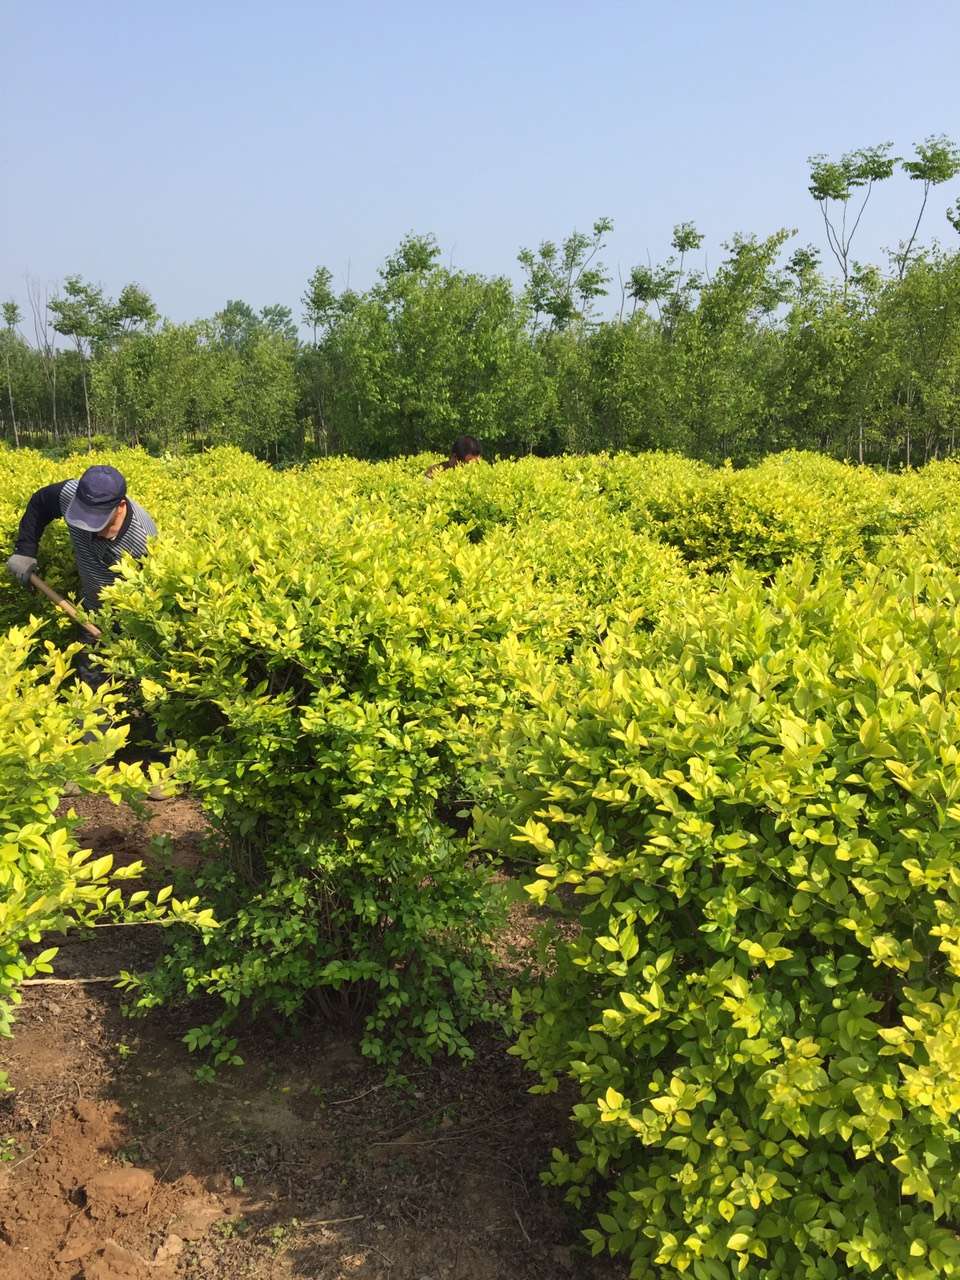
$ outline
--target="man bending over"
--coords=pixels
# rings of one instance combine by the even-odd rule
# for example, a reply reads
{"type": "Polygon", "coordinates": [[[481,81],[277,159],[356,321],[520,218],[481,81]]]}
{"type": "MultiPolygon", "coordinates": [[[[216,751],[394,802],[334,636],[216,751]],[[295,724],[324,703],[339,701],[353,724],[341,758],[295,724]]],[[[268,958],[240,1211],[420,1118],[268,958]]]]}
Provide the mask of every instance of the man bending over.
{"type": "Polygon", "coordinates": [[[81,583],[83,603],[91,613],[98,609],[102,589],[116,579],[112,569],[126,552],[140,561],[148,550],[148,539],[158,532],[153,520],[143,507],[126,496],[126,480],[116,468],[106,465],[90,466],[79,479],[69,479],[40,488],[31,497],[20,523],[14,553],[6,563],[12,576],[27,587],[37,568],[37,555],[43,531],[52,520],[62,517],[68,526],[81,583]]]}

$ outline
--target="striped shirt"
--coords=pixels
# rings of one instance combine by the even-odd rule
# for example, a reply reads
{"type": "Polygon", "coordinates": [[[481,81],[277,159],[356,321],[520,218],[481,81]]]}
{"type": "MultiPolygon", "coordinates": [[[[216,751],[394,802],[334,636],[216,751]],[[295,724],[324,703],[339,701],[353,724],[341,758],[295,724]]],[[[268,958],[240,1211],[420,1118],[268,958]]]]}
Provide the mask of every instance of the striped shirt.
{"type": "MultiPolygon", "coordinates": [[[[148,550],[148,539],[158,533],[154,521],[144,508],[127,497],[127,509],[123,524],[115,538],[108,540],[89,532],[68,527],[80,578],[84,606],[92,612],[99,606],[101,590],[116,580],[113,569],[125,552],[141,560],[148,550]]],[[[16,553],[36,557],[41,534],[53,518],[65,515],[80,483],[76,478],[43,487],[33,495],[21,522],[16,545],[16,553]]]]}

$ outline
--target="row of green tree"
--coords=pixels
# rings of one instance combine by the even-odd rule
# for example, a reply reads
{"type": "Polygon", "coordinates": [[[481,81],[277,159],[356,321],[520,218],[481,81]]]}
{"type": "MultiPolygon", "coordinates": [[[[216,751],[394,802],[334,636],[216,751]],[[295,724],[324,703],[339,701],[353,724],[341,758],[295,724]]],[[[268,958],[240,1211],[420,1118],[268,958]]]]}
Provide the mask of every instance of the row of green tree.
{"type": "MultiPolygon", "coordinates": [[[[212,318],[183,325],[160,319],[149,293],[128,284],[115,301],[77,275],[51,295],[30,289],[34,343],[26,339],[20,305],[4,303],[2,428],[5,439],[33,444],[103,436],[166,451],[235,442],[262,457],[293,458],[312,453],[345,452],[372,458],[445,447],[460,432],[479,436],[490,452],[672,448],[704,459],[741,461],[782,448],[811,448],[882,465],[910,465],[955,451],[960,410],[960,252],[918,239],[931,192],[960,174],[960,148],[942,136],[918,144],[914,158],[898,158],[886,144],[811,162],[809,190],[821,210],[831,272],[814,246],[787,248],[793,233],[734,237],[714,271],[695,266],[704,239],[690,221],[676,226],[666,262],[636,266],[616,290],[602,258],[611,220],[519,254],[523,283],[443,267],[433,236],[408,234],[367,291],[335,291],[330,271],[320,266],[306,285],[299,319],[283,304],[255,309],[234,299],[212,318]],[[917,218],[883,267],[858,262],[854,244],[874,188],[899,172],[917,185],[917,218]]],[[[960,202],[946,214],[960,232],[960,202]]]]}

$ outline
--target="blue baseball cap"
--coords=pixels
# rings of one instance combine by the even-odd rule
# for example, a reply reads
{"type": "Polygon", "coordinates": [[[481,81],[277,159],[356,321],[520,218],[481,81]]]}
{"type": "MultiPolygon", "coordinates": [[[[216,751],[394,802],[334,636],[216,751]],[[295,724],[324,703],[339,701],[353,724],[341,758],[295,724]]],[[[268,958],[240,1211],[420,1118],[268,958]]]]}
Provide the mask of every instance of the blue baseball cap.
{"type": "Polygon", "coordinates": [[[117,508],[126,495],[126,483],[122,474],[114,467],[107,465],[96,465],[87,469],[80,478],[76,492],[65,514],[66,523],[72,528],[98,534],[108,525],[117,508]]]}

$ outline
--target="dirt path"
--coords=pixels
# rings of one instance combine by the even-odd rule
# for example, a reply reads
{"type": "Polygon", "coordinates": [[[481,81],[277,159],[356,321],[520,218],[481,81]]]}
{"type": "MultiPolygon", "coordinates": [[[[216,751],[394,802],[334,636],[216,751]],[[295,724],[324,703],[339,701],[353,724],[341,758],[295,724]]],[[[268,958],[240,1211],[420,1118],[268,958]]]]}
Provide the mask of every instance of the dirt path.
{"type": "MultiPolygon", "coordinates": [[[[263,1027],[244,1036],[245,1065],[211,1086],[198,1083],[180,1037],[187,1023],[166,1012],[142,1022],[122,1017],[119,994],[108,985],[28,988],[13,1041],[3,1043],[0,1059],[17,1088],[0,1106],[0,1280],[291,1280],[295,1277],[317,1280],[563,1280],[567,1276],[613,1280],[624,1273],[608,1264],[593,1264],[578,1250],[576,1227],[536,1176],[564,1132],[564,1106],[528,1095],[528,1080],[494,1037],[479,1040],[475,1064],[440,1063],[411,1077],[408,1091],[385,1087],[384,1074],[365,1062],[344,1033],[316,1027],[297,1040],[263,1027]]],[[[128,859],[144,854],[151,835],[170,834],[166,858],[188,867],[200,856],[203,820],[189,800],[161,806],[147,824],[101,801],[81,800],[87,841],[128,859]]],[[[106,973],[147,963],[160,940],[151,929],[99,930],[93,940],[68,940],[57,963],[60,976],[106,973]]]]}

